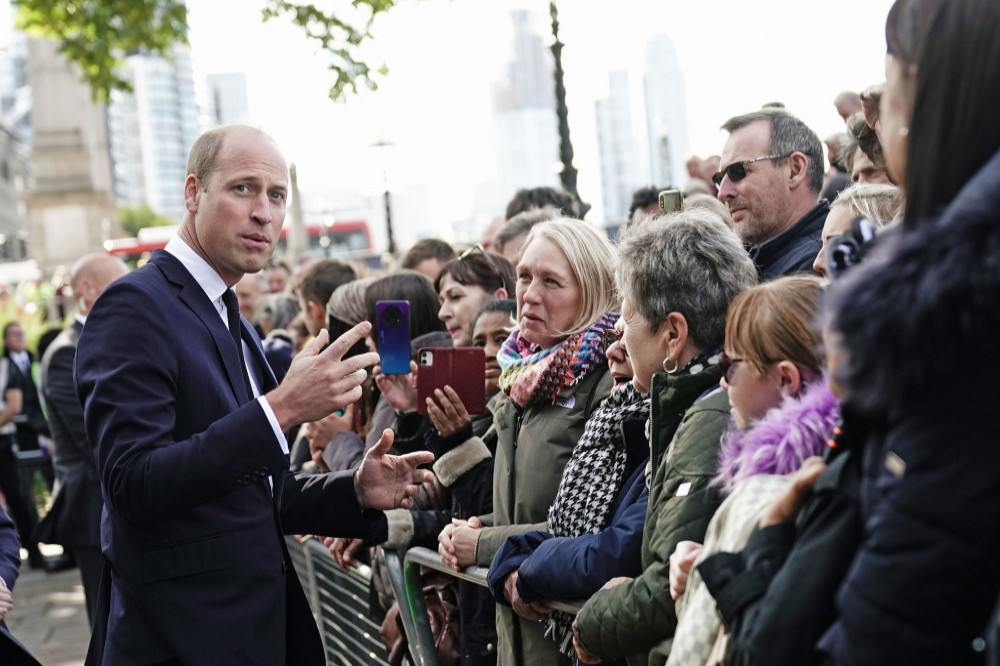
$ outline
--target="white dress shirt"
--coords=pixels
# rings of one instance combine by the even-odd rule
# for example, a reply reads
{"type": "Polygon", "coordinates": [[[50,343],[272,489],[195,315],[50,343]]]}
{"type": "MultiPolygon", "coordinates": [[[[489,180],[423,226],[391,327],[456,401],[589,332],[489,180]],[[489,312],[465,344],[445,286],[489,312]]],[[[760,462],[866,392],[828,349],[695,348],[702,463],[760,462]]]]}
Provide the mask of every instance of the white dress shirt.
{"type": "MultiPolygon", "coordinates": [[[[180,261],[203,290],[216,309],[228,331],[228,313],[221,296],[228,288],[217,272],[178,235],[174,235],[163,249],[180,261]]],[[[242,341],[243,355],[250,379],[255,398],[259,401],[272,428],[283,453],[289,454],[289,446],[277,420],[265,396],[261,396],[259,388],[261,381],[253,363],[246,342],[242,341]]]]}

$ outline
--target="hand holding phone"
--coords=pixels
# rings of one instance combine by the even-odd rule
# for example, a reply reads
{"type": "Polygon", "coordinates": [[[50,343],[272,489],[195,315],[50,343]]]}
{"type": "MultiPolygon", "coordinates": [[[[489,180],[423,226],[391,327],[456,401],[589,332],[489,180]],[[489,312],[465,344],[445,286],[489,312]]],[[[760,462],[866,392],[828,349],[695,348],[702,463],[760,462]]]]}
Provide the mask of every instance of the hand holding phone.
{"type": "Polygon", "coordinates": [[[396,374],[406,374],[410,372],[410,328],[409,305],[408,301],[377,301],[376,306],[377,336],[376,341],[380,358],[380,365],[382,373],[389,375],[396,374]]]}
{"type": "Polygon", "coordinates": [[[435,390],[443,390],[447,386],[451,387],[468,413],[482,413],[485,409],[485,354],[483,348],[467,347],[457,348],[421,348],[418,353],[417,406],[418,413],[427,414],[427,397],[435,398],[435,390]]]}

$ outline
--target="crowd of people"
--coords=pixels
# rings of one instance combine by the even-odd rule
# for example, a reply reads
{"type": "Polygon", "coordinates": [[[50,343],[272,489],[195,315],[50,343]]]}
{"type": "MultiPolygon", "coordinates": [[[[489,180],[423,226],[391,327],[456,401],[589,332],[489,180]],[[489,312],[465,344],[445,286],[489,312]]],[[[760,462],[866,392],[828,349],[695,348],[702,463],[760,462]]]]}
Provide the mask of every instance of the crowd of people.
{"type": "MultiPolygon", "coordinates": [[[[380,573],[383,549],[434,548],[449,568],[488,567],[488,585],[427,583],[442,602],[436,620],[455,636],[439,645],[441,664],[1000,664],[1000,483],[991,476],[1000,451],[990,433],[992,356],[986,343],[1000,324],[1000,127],[991,114],[1000,102],[1000,4],[986,0],[896,0],[886,21],[886,82],[834,99],[845,132],[824,141],[779,103],[741,113],[722,124],[728,135],[718,157],[691,160],[682,209],[661,213],[657,187],[639,189],[614,244],[580,217],[571,194],[548,186],[519,191],[479,244],[463,249],[433,238],[417,242],[390,270],[376,271],[332,258],[292,265],[270,260],[288,189],[285,163],[270,137],[246,127],[207,132],[192,149],[181,232],[147,266],[131,273],[107,255],[84,256],[69,273],[77,320],[43,354],[39,376],[55,450],[56,489],[76,512],[54,530],[81,567],[94,632],[88,663],[326,663],[281,534],[317,535],[340,566],[373,565],[373,604],[395,664],[402,658],[392,590],[380,573]],[[420,390],[421,348],[482,348],[484,391],[420,390]],[[407,302],[411,370],[386,372],[379,302],[407,302]],[[551,609],[553,600],[579,601],[576,615],[551,609]],[[467,408],[485,395],[485,411],[467,408]]],[[[0,372],[0,456],[43,430],[30,416],[23,336],[8,326],[0,372]]],[[[0,644],[21,649],[1,624],[12,605],[17,556],[10,519],[0,512],[0,644]]],[[[30,558],[37,552],[36,518],[10,486],[11,459],[3,457],[0,485],[30,558]]]]}

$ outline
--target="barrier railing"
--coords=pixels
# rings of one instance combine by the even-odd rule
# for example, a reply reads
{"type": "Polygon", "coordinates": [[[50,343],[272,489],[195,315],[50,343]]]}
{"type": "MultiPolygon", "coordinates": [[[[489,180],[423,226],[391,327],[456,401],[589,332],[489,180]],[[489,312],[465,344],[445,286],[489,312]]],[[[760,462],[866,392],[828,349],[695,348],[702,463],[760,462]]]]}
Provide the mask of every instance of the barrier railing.
{"type": "MultiPolygon", "coordinates": [[[[345,666],[387,665],[387,655],[379,637],[379,627],[369,617],[368,588],[371,577],[371,569],[363,565],[354,570],[346,572],[340,570],[326,548],[313,538],[301,543],[288,536],[288,548],[322,635],[329,664],[341,664],[345,666]]],[[[385,549],[385,562],[394,593],[399,605],[400,617],[408,643],[411,660],[418,666],[437,666],[437,657],[423,592],[420,567],[426,567],[465,581],[487,587],[487,568],[473,566],[457,573],[446,566],[436,551],[416,546],[402,553],[385,549]]],[[[584,602],[551,601],[546,603],[552,608],[576,615],[584,602]]]]}

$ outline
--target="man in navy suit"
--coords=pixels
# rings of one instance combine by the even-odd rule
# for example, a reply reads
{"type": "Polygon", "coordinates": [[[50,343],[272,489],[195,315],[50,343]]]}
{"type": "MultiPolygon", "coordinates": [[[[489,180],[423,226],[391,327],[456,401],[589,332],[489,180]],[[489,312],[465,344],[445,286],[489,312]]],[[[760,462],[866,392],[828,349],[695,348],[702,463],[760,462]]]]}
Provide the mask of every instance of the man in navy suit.
{"type": "Polygon", "coordinates": [[[103,492],[102,547],[108,563],[88,664],[280,664],[299,665],[326,664],[320,638],[285,546],[283,533],[362,535],[367,510],[409,505],[419,483],[432,477],[416,466],[430,461],[430,454],[386,455],[393,436],[388,430],[356,471],[325,475],[297,475],[289,472],[285,432],[294,425],[317,420],[359,399],[366,368],[378,362],[377,353],[362,354],[342,361],[342,355],[371,328],[363,323],[328,345],[325,330],[298,354],[278,387],[251,326],[238,318],[232,287],[245,273],[262,270],[275,245],[284,219],[288,186],[287,165],[273,141],[257,129],[233,125],[206,132],[192,146],[184,191],[186,210],[177,236],[146,265],[109,286],[92,307],[78,345],[76,371],[88,438],[94,451],[103,492]],[[238,328],[240,344],[229,333],[238,328]]]}

